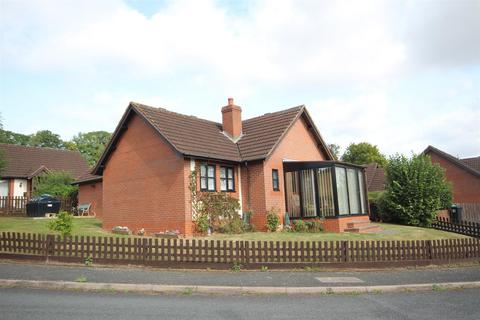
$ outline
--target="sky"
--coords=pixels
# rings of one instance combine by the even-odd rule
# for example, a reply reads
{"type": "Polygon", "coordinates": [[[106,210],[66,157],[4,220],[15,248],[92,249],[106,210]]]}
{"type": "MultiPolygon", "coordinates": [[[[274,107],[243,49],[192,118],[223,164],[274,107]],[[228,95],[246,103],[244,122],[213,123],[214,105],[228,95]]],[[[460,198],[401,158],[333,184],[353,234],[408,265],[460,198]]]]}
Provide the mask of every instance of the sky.
{"type": "Polygon", "coordinates": [[[0,0],[0,111],[4,129],[27,134],[47,128],[68,140],[79,132],[102,130],[113,131],[129,102],[134,101],[219,122],[222,108],[231,96],[242,107],[244,119],[304,104],[327,143],[336,143],[344,150],[350,143],[367,142],[377,145],[385,155],[420,153],[430,144],[459,157],[480,156],[480,0],[396,1],[321,1],[268,0],[262,1],[204,0],[124,0],[80,1],[0,0]]]}

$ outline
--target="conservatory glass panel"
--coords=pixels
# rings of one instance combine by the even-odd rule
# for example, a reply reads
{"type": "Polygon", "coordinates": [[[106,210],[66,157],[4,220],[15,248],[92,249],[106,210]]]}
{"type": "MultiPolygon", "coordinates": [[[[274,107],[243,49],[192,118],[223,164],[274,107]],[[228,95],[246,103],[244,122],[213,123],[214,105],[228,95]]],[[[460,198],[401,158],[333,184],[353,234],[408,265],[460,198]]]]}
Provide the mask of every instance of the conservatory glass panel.
{"type": "Polygon", "coordinates": [[[332,168],[320,168],[316,170],[317,176],[317,189],[319,201],[319,205],[320,215],[323,217],[335,216],[335,209],[333,192],[332,177],[332,168]]]}
{"type": "Polygon", "coordinates": [[[360,195],[358,185],[358,179],[357,170],[355,169],[348,168],[347,170],[348,190],[350,209],[350,213],[352,214],[356,214],[361,213],[360,202],[360,195]]]}
{"type": "Polygon", "coordinates": [[[286,172],[285,175],[286,190],[287,200],[287,211],[290,217],[300,217],[300,206],[299,183],[299,172],[286,172]]]}
{"type": "Polygon", "coordinates": [[[302,190],[303,212],[303,217],[312,217],[316,216],[316,204],[315,193],[314,174],[314,170],[301,170],[301,186],[302,190]]]}
{"type": "Polygon", "coordinates": [[[348,194],[345,168],[341,167],[337,167],[335,168],[336,172],[336,183],[338,199],[339,214],[341,215],[345,215],[349,214],[348,194]]]}

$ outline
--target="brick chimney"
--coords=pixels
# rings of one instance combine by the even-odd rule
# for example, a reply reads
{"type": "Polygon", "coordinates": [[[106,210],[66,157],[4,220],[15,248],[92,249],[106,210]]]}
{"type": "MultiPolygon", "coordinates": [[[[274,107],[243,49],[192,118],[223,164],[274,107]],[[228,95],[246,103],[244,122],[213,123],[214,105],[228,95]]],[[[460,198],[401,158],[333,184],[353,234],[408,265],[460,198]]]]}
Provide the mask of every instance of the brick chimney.
{"type": "Polygon", "coordinates": [[[234,98],[228,98],[228,105],[222,108],[222,117],[223,131],[230,136],[234,140],[241,136],[242,132],[242,125],[241,114],[242,110],[241,107],[234,105],[234,98]]]}

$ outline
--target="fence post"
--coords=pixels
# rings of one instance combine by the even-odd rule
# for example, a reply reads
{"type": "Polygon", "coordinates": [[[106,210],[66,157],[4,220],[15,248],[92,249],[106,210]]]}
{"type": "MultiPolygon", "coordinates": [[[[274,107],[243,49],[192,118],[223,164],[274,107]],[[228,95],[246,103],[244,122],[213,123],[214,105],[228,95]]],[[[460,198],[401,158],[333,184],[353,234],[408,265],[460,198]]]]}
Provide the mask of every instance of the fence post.
{"type": "Polygon", "coordinates": [[[144,262],[148,260],[150,255],[150,251],[148,245],[147,239],[145,238],[143,238],[142,241],[142,250],[143,256],[142,254],[143,262],[144,262]]]}
{"type": "Polygon", "coordinates": [[[349,261],[348,252],[348,241],[344,240],[342,242],[342,259],[344,262],[348,262],[349,261]]]}
{"type": "Polygon", "coordinates": [[[46,237],[45,250],[45,254],[46,262],[48,262],[49,258],[49,256],[53,256],[54,252],[54,237],[56,236],[49,234],[48,233],[46,237]]]}
{"type": "Polygon", "coordinates": [[[250,261],[249,254],[249,241],[245,241],[244,250],[245,264],[247,264],[248,265],[250,261]]]}
{"type": "Polygon", "coordinates": [[[429,260],[433,260],[432,243],[431,239],[426,241],[427,256],[429,260]]]}

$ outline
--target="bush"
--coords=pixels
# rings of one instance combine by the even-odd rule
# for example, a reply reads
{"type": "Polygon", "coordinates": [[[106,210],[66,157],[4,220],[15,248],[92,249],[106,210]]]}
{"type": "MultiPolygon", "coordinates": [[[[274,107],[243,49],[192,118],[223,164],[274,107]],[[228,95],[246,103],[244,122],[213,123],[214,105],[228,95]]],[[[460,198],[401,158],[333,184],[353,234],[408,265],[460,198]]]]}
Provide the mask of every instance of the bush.
{"type": "Polygon", "coordinates": [[[307,231],[307,227],[304,221],[302,220],[294,220],[293,223],[293,230],[296,232],[305,232],[307,231]]]}
{"type": "Polygon", "coordinates": [[[196,229],[198,233],[204,234],[208,232],[209,226],[209,220],[208,215],[204,214],[201,215],[200,214],[195,222],[196,229]]]}
{"type": "Polygon", "coordinates": [[[323,231],[323,226],[321,222],[317,220],[312,220],[314,221],[310,221],[306,222],[306,225],[309,232],[319,232],[323,231]]]}
{"type": "Polygon", "coordinates": [[[65,211],[61,211],[56,217],[56,218],[48,223],[48,228],[53,231],[60,232],[63,237],[67,236],[71,236],[71,235],[73,228],[73,216],[69,214],[69,213],[65,211]]]}
{"type": "Polygon", "coordinates": [[[445,180],[443,168],[436,164],[432,164],[430,157],[421,155],[413,155],[410,159],[400,155],[391,157],[386,168],[386,190],[383,196],[378,200],[383,222],[386,221],[409,225],[420,226],[429,226],[435,217],[438,210],[446,208],[450,206],[452,199],[450,184],[445,180]]]}
{"type": "Polygon", "coordinates": [[[267,221],[266,225],[267,229],[271,232],[273,232],[277,231],[278,227],[280,224],[280,219],[278,215],[278,210],[274,208],[271,208],[269,212],[268,210],[267,217],[267,221]]]}
{"type": "Polygon", "coordinates": [[[372,192],[368,192],[368,197],[370,209],[370,220],[373,221],[377,221],[375,222],[381,221],[381,216],[379,208],[379,204],[382,200],[383,194],[384,196],[384,191],[376,191],[372,192]]]}
{"type": "Polygon", "coordinates": [[[215,226],[219,223],[220,219],[232,220],[238,216],[238,210],[240,209],[240,205],[238,199],[232,197],[225,193],[219,192],[207,192],[200,195],[199,199],[201,203],[199,210],[200,210],[199,215],[207,215],[211,224],[215,226]]]}
{"type": "Polygon", "coordinates": [[[240,216],[237,216],[232,219],[221,221],[219,226],[218,231],[222,233],[235,234],[239,234],[245,232],[245,224],[243,220],[240,216]]]}
{"type": "Polygon", "coordinates": [[[33,187],[34,185],[34,195],[36,196],[44,194],[49,194],[56,197],[68,197],[73,196],[78,189],[78,186],[71,185],[74,179],[69,173],[60,171],[58,172],[54,172],[44,173],[34,178],[33,187]]]}

